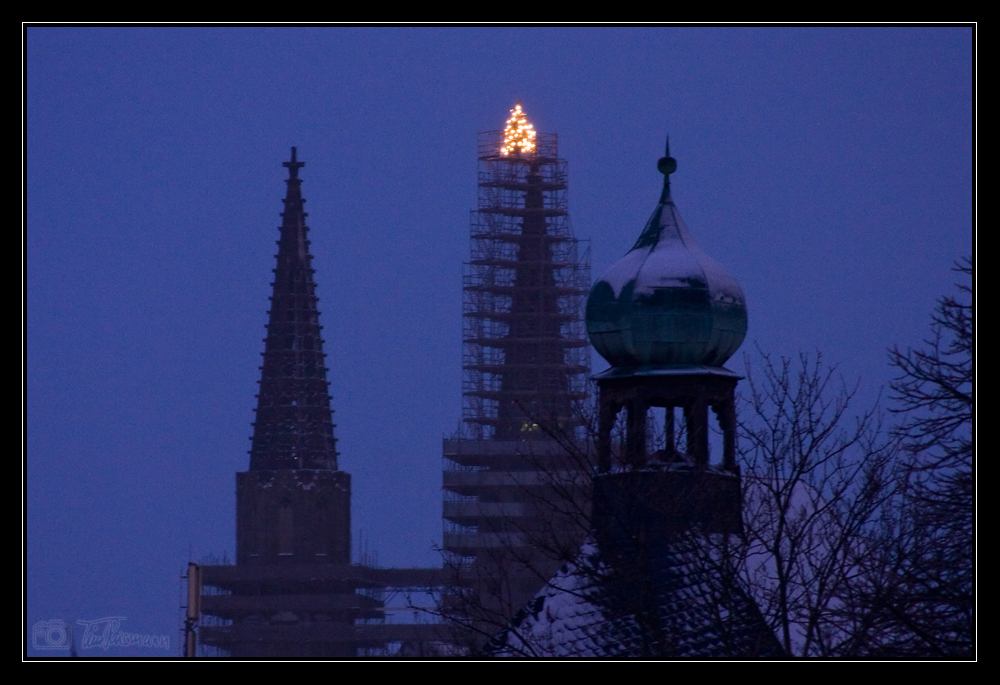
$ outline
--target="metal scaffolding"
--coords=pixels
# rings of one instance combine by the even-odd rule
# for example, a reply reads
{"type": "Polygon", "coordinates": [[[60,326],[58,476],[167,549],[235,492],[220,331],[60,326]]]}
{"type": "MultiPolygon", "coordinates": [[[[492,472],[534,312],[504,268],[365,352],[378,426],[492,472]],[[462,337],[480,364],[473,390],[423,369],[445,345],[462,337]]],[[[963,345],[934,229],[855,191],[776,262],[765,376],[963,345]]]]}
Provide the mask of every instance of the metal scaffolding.
{"type": "Polygon", "coordinates": [[[582,313],[589,286],[589,249],[573,236],[567,210],[567,163],[558,156],[557,135],[531,133],[512,146],[509,131],[531,129],[516,106],[505,130],[478,134],[478,206],[471,214],[471,254],[463,278],[463,429],[443,444],[443,538],[446,566],[455,586],[443,598],[443,613],[469,629],[469,643],[480,648],[484,637],[502,628],[563,562],[548,557],[553,545],[574,546],[581,534],[579,521],[558,513],[561,500],[552,493],[584,493],[577,481],[583,465],[570,454],[588,455],[581,404],[588,398],[589,350],[582,313]]]}
{"type": "Polygon", "coordinates": [[[468,438],[514,440],[541,437],[540,420],[572,432],[581,422],[575,405],[586,398],[589,357],[581,309],[589,287],[589,247],[584,249],[571,232],[566,201],[566,162],[558,157],[556,134],[537,134],[535,152],[501,154],[502,130],[479,133],[478,208],[471,213],[471,255],[464,272],[463,418],[468,438]]]}

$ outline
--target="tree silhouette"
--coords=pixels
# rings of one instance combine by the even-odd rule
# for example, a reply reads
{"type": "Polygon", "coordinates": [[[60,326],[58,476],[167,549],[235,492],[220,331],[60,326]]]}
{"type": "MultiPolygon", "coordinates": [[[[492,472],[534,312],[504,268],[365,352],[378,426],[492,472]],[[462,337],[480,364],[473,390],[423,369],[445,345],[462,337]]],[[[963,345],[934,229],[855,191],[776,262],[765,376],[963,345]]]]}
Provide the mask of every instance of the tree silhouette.
{"type": "Polygon", "coordinates": [[[940,298],[932,318],[930,335],[921,348],[891,349],[888,358],[899,374],[891,383],[893,410],[902,417],[897,431],[908,456],[902,470],[903,491],[898,518],[893,530],[895,539],[890,576],[875,585],[870,603],[881,610],[875,623],[880,638],[873,652],[897,656],[971,657],[974,653],[974,457],[972,425],[974,407],[973,264],[965,257],[953,267],[964,279],[956,285],[958,293],[940,298]]]}

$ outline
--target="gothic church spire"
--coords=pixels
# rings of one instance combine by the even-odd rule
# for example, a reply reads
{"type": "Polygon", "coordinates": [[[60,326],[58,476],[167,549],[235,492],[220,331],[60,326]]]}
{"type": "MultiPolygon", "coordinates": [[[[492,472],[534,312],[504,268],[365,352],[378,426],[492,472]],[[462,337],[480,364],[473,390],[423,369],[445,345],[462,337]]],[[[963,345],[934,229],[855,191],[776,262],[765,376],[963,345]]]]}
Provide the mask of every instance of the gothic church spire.
{"type": "Polygon", "coordinates": [[[290,161],[282,163],[289,171],[276,264],[260,385],[252,440],[250,470],[297,469],[337,469],[337,457],[330,404],[329,386],[326,376],[315,284],[305,221],[306,215],[298,172],[306,163],[298,161],[294,146],[290,161]]]}

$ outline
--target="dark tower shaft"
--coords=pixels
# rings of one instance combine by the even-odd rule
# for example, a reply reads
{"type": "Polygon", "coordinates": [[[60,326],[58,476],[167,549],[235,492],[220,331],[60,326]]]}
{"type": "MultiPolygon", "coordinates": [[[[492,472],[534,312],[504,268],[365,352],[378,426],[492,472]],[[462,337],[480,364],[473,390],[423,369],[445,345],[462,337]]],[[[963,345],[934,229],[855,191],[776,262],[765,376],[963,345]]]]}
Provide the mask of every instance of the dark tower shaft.
{"type": "Polygon", "coordinates": [[[551,239],[548,234],[542,180],[537,163],[532,163],[526,179],[520,238],[518,242],[510,311],[510,325],[502,372],[501,391],[512,397],[502,401],[498,408],[497,438],[514,439],[525,435],[525,422],[539,420],[565,422],[570,416],[569,384],[565,362],[563,337],[560,331],[560,310],[551,249],[551,239]]]}
{"type": "Polygon", "coordinates": [[[283,164],[289,171],[270,308],[249,470],[237,474],[237,564],[272,565],[277,564],[346,563],[350,561],[350,475],[338,470],[328,384],[320,334],[314,278],[298,171],[304,164],[298,161],[293,147],[290,161],[283,164]]]}
{"type": "Polygon", "coordinates": [[[296,150],[293,146],[290,161],[282,164],[289,169],[273,287],[256,415],[252,440],[250,470],[297,469],[338,469],[329,392],[315,292],[314,272],[311,262],[301,187],[298,171],[305,164],[296,160],[296,150]]]}
{"type": "Polygon", "coordinates": [[[441,569],[395,569],[389,572],[351,564],[350,474],[336,470],[336,456],[313,278],[298,171],[302,166],[293,147],[289,172],[262,375],[250,470],[236,473],[236,565],[204,566],[189,573],[189,615],[213,618],[194,627],[201,645],[235,657],[355,657],[362,653],[388,655],[393,644],[440,642],[440,625],[385,623],[385,606],[376,593],[398,588],[441,587],[441,569]]]}

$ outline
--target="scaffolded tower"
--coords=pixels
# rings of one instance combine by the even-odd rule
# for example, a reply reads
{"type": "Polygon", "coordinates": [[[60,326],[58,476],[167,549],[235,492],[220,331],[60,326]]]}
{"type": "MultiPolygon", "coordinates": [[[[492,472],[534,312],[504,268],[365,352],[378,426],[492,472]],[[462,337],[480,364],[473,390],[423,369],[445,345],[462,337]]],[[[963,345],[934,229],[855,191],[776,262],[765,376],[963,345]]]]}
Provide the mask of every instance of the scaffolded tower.
{"type": "Polygon", "coordinates": [[[453,438],[444,440],[444,547],[451,556],[450,563],[467,588],[454,612],[463,616],[479,636],[501,626],[539,587],[553,562],[542,542],[563,534],[574,537],[573,524],[556,519],[544,504],[557,478],[581,466],[578,462],[567,468],[566,442],[583,445],[580,403],[587,398],[589,355],[581,308],[589,287],[589,254],[574,237],[568,221],[566,161],[559,158],[556,134],[537,134],[517,104],[504,130],[479,134],[478,207],[471,214],[471,257],[464,274],[463,430],[453,438]]]}
{"type": "Polygon", "coordinates": [[[471,257],[464,276],[464,421],[471,436],[478,439],[519,440],[545,435],[538,425],[542,420],[569,432],[581,422],[573,405],[586,397],[589,354],[581,313],[589,285],[589,255],[579,256],[579,242],[574,238],[568,221],[566,161],[558,158],[557,134],[535,134],[518,104],[505,130],[479,134],[478,207],[471,216],[471,257]]]}

